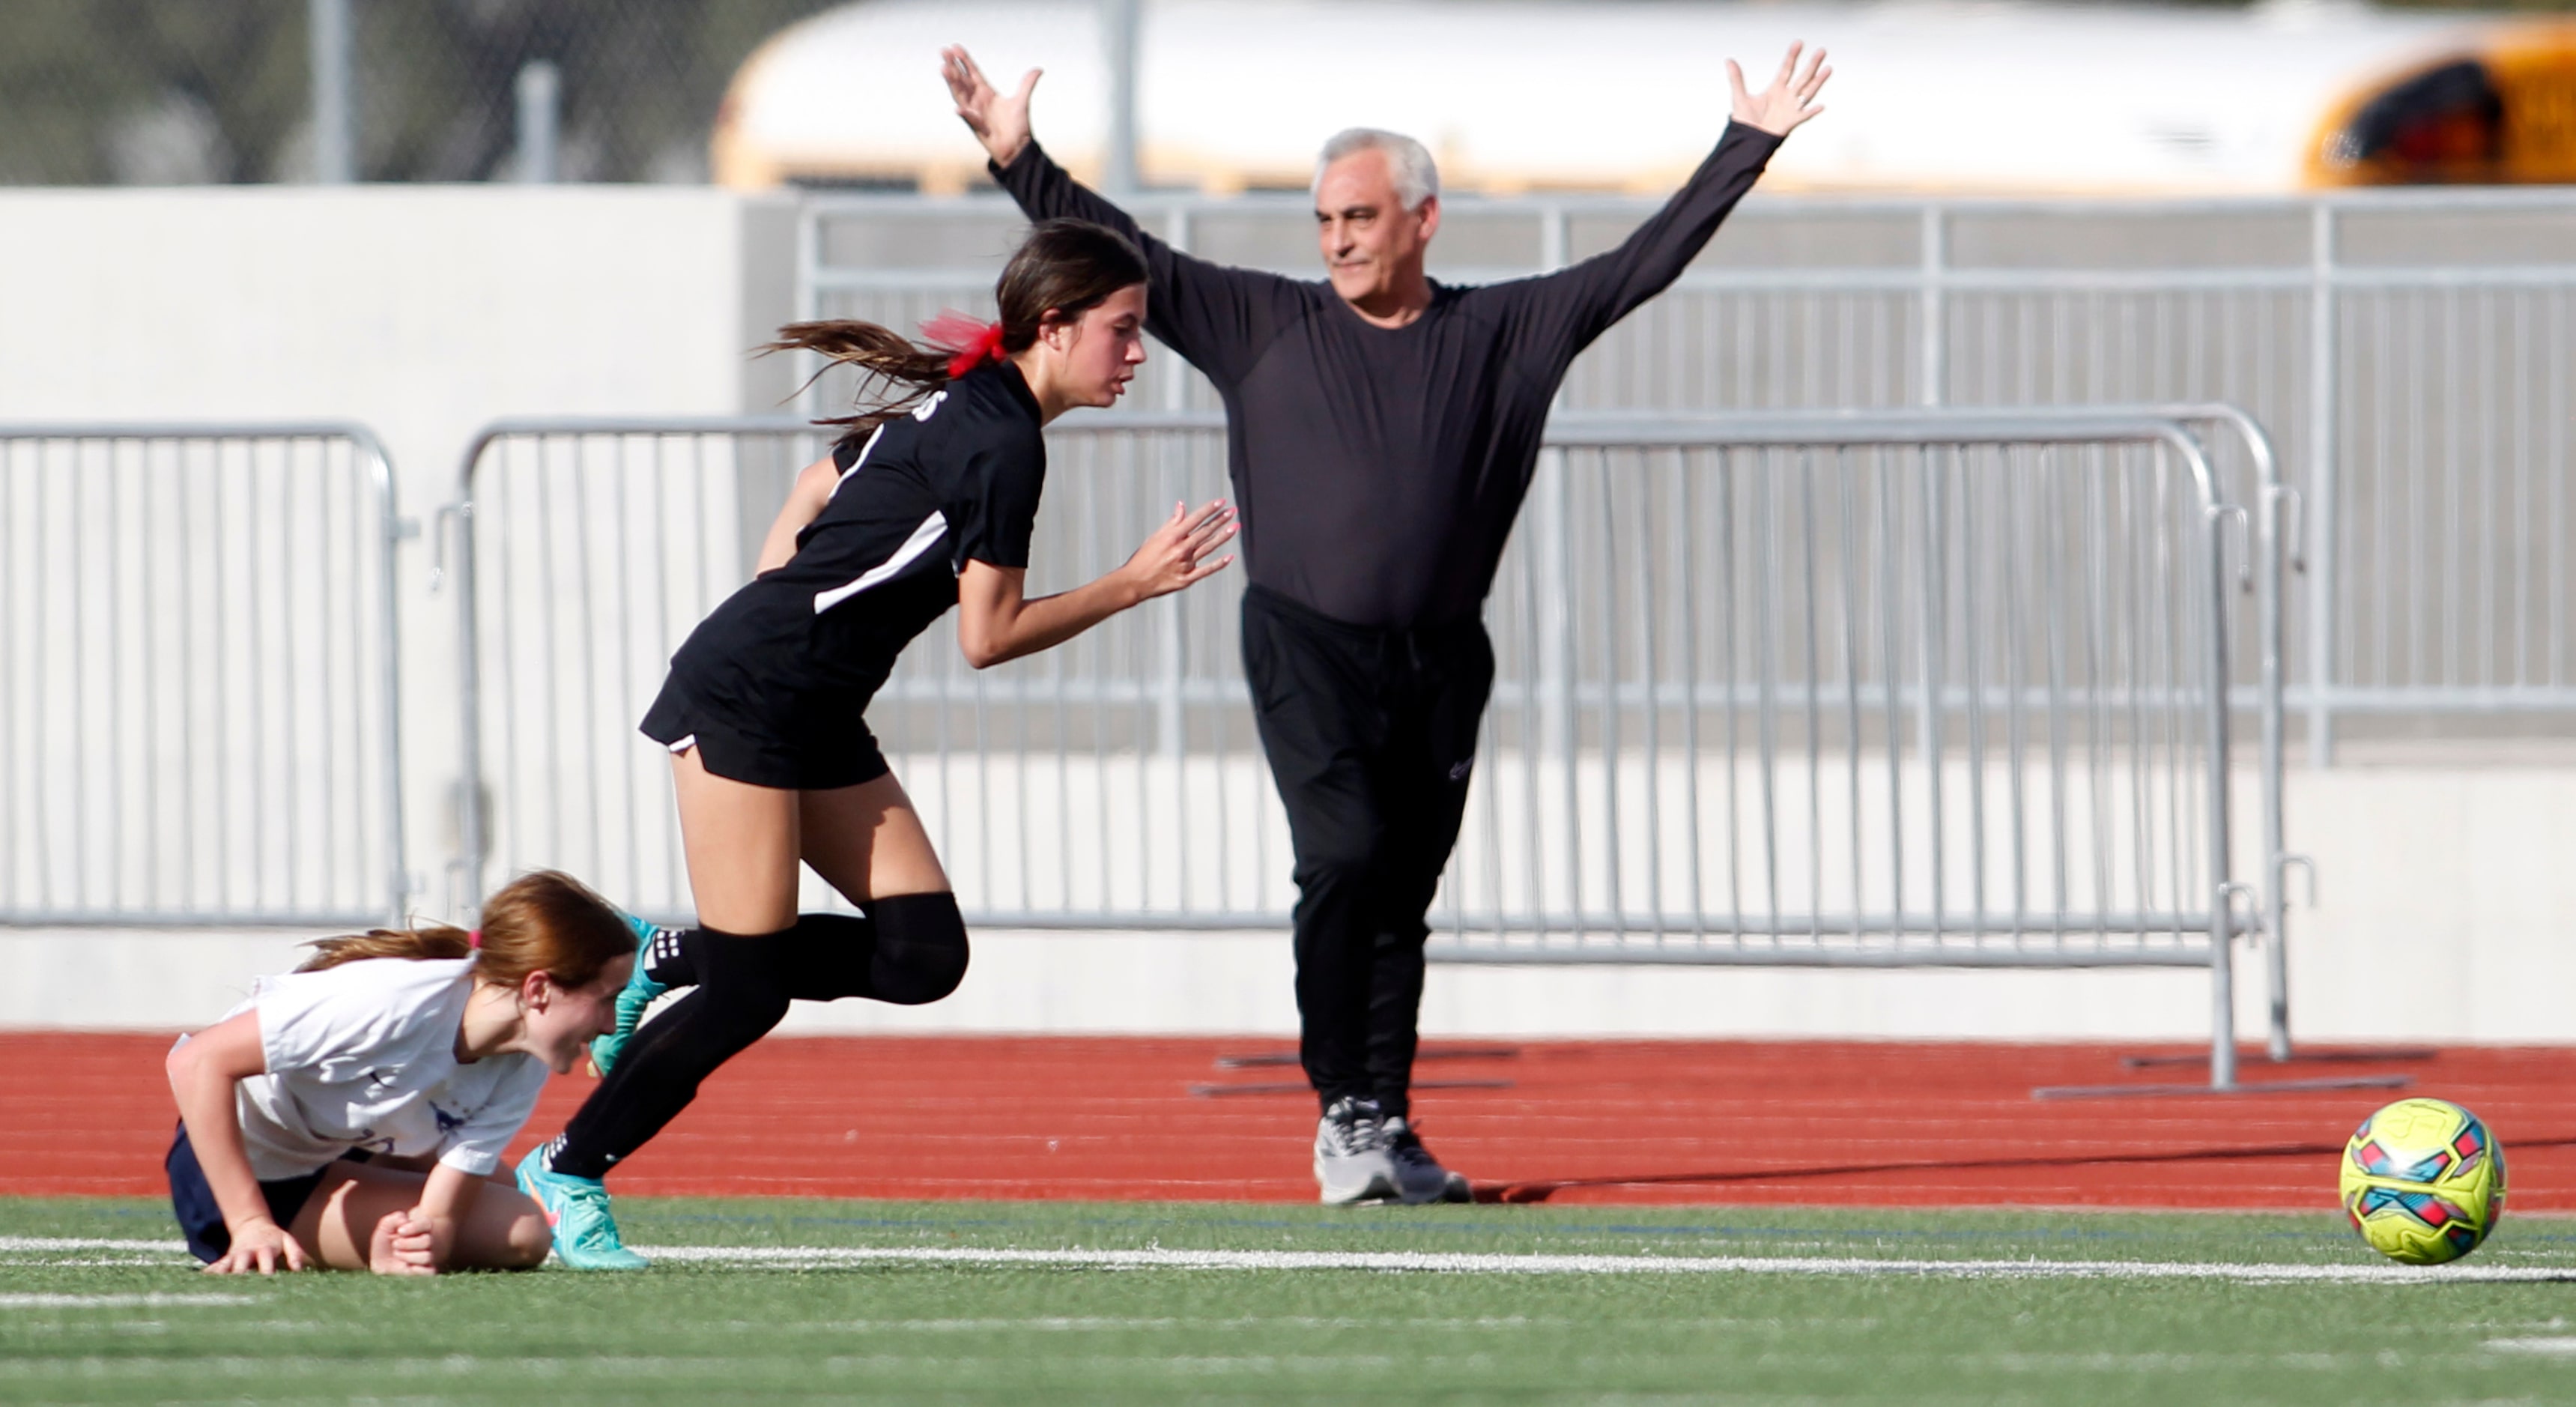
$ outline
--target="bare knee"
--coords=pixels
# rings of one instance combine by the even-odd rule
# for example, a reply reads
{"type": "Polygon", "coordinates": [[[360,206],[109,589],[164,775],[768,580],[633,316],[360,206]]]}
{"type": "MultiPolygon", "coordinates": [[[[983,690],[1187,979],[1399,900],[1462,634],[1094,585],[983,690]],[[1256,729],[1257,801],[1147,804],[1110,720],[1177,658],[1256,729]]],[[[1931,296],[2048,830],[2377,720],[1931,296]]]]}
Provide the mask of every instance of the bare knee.
{"type": "Polygon", "coordinates": [[[468,1217],[468,1230],[458,1248],[457,1268],[513,1271],[533,1268],[543,1263],[552,1249],[552,1232],[539,1204],[514,1188],[484,1187],[481,1202],[468,1217]]]}
{"type": "Polygon", "coordinates": [[[511,1218],[491,1268],[502,1270],[528,1270],[541,1265],[551,1251],[552,1233],[542,1214],[533,1209],[511,1218]]]}

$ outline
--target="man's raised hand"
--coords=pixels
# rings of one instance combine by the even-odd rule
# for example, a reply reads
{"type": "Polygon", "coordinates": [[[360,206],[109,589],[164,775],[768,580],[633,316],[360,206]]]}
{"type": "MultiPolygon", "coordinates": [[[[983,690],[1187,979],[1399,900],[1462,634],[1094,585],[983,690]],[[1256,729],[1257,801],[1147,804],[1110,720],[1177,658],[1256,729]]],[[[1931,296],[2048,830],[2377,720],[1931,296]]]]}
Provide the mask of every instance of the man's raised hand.
{"type": "MultiPolygon", "coordinates": [[[[1832,72],[1824,63],[1826,53],[1821,47],[1807,56],[1803,67],[1800,63],[1803,42],[1792,42],[1771,85],[1758,95],[1749,92],[1740,66],[1731,58],[1726,64],[1732,90],[1732,117],[1737,121],[1782,137],[1825,109],[1812,102],[1832,72]]],[[[1021,95],[1022,131],[1025,135],[1025,89],[1021,95]]]]}
{"type": "Polygon", "coordinates": [[[962,46],[952,45],[942,50],[942,71],[962,120],[979,139],[996,166],[1009,166],[1030,139],[1029,108],[1031,93],[1043,70],[1033,69],[1025,74],[1016,93],[1005,97],[987,78],[962,46]]]}

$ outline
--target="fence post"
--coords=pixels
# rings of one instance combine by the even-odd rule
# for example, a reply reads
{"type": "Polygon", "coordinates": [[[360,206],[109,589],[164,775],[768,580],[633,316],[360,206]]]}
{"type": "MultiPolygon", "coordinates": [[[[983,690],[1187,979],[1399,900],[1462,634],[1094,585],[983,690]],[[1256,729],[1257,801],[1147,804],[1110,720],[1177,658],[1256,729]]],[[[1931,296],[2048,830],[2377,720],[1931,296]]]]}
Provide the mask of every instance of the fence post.
{"type": "MultiPolygon", "coordinates": [[[[1566,453],[1561,447],[1542,448],[1530,498],[1535,507],[1532,525],[1540,613],[1529,625],[1534,634],[1540,749],[1553,744],[1561,754],[1565,819],[1568,937],[1578,943],[1584,934],[1579,755],[1579,716],[1571,598],[1572,572],[1572,499],[1566,453]]],[[[1541,214],[1541,263],[1548,270],[1564,268],[1570,261],[1570,222],[1563,206],[1551,205],[1541,214]]],[[[1547,930],[1544,872],[1530,875],[1531,906],[1542,934],[1547,930]]],[[[1523,760],[1534,776],[1541,759],[1535,754],[1523,760]]],[[[1563,408],[1561,388],[1551,409],[1563,408]]]]}
{"type": "MultiPolygon", "coordinates": [[[[2235,926],[2233,902],[2243,887],[2233,881],[2230,825],[2230,700],[2227,686],[2231,664],[2226,631],[2231,583],[2227,570],[2226,522],[2236,509],[2216,501],[2205,512],[2210,567],[2208,649],[2208,720],[2210,885],[2210,951],[2213,1007],[2210,1088],[2231,1090],[2238,1080],[2234,1030],[2232,948],[2235,926]]],[[[2186,441],[2188,454],[2202,458],[2197,444],[2186,441]]],[[[2202,475],[2215,487],[2203,457],[2202,475]]]]}
{"type": "Polygon", "coordinates": [[[468,444],[459,477],[458,496],[451,515],[456,566],[454,576],[457,606],[458,776],[454,791],[458,820],[459,850],[453,869],[463,882],[462,910],[478,911],[483,894],[482,869],[488,845],[482,781],[479,648],[476,597],[474,470],[485,448],[498,436],[489,428],[468,444]]]}
{"type": "MultiPolygon", "coordinates": [[[[823,318],[824,293],[820,285],[824,253],[822,224],[825,218],[824,210],[810,201],[799,204],[797,218],[795,318],[799,321],[817,321],[823,318]]],[[[788,354],[798,359],[799,369],[805,372],[795,397],[797,413],[809,419],[823,416],[821,377],[813,373],[825,365],[813,352],[797,352],[788,354]]]]}
{"type": "Polygon", "coordinates": [[[2340,371],[2334,267],[2336,236],[2334,206],[2322,197],[2312,207],[2309,425],[2310,509],[2301,530],[2314,536],[2310,571],[2308,745],[2310,766],[2323,769],[2333,764],[2333,722],[2330,692],[2333,687],[2336,619],[2340,606],[2335,567],[2337,550],[2337,427],[2340,371]]]}
{"type": "Polygon", "coordinates": [[[314,131],[315,180],[319,185],[350,184],[358,179],[357,105],[354,93],[354,42],[351,0],[310,0],[308,7],[308,41],[312,88],[311,115],[314,131]]]}
{"type": "Polygon", "coordinates": [[[1940,203],[1927,203],[1922,210],[1920,230],[1922,288],[1920,292],[1920,371],[1919,404],[1936,408],[1946,401],[1946,319],[1945,290],[1947,217],[1940,203]]]}
{"type": "Polygon", "coordinates": [[[405,844],[401,770],[400,721],[401,713],[399,616],[396,601],[396,555],[400,541],[414,528],[400,517],[393,467],[388,454],[370,429],[353,425],[343,431],[354,449],[370,460],[379,502],[380,540],[378,627],[384,644],[380,665],[382,745],[380,763],[387,781],[382,800],[389,870],[387,878],[390,917],[394,927],[405,927],[412,887],[405,844]]]}
{"type": "Polygon", "coordinates": [[[2254,561],[2259,659],[2259,752],[2264,888],[2262,898],[2268,986],[2267,1050],[2273,1062],[2292,1058],[2287,995],[2285,868],[2289,861],[2286,843],[2284,754],[2285,578],[2296,549],[2284,538],[2284,506],[2293,493],[2279,482],[2277,460],[2268,439],[2248,416],[2235,421],[2256,464],[2257,541],[2254,561]]]}

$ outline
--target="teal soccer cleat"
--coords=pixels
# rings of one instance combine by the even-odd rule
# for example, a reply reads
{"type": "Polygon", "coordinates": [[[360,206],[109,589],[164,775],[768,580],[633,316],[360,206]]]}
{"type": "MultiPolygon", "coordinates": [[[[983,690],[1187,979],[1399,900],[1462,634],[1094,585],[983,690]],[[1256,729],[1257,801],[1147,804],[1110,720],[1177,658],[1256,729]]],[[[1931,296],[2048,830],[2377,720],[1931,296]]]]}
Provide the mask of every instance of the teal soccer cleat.
{"type": "Polygon", "coordinates": [[[608,1074],[635,1032],[649,1006],[671,988],[648,977],[646,967],[654,939],[664,930],[630,914],[620,915],[637,936],[636,960],[630,978],[615,1000],[616,1028],[612,1033],[596,1037],[591,1044],[591,1060],[598,1074],[608,1074]]]}
{"type": "Polygon", "coordinates": [[[517,1187],[539,1204],[552,1231],[554,1255],[569,1269],[589,1271],[621,1271],[647,1269],[649,1261],[622,1245],[610,1208],[609,1196],[600,1180],[557,1173],[544,1165],[549,1143],[531,1151],[516,1168],[517,1187]]]}

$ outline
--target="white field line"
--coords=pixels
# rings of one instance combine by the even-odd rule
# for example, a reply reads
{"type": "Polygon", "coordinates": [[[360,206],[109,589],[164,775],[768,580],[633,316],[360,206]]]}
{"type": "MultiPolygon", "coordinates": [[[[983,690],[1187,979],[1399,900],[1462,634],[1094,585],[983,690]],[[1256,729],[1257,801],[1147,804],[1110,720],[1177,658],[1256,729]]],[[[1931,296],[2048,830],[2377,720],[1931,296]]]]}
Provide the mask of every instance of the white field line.
{"type": "Polygon", "coordinates": [[[2477,1265],[2421,1268],[2389,1264],[2317,1265],[2175,1262],[2016,1260],[1955,1261],[1832,1257],[1697,1257],[1399,1252],[1216,1251],[1155,1248],[1142,1250],[822,1247],[638,1247],[649,1258],[683,1263],[804,1268],[880,1264],[945,1264],[1073,1266],[1113,1269],[1324,1270],[1505,1274],[1765,1274],[2026,1279],[2031,1278],[2217,1280],[2256,1283],[2409,1284],[2521,1282],[2576,1282],[2576,1268],[2477,1265]]]}
{"type": "Polygon", "coordinates": [[[183,1253],[188,1249],[184,1240],[129,1240],[96,1238],[0,1236],[0,1253],[35,1253],[92,1250],[111,1251],[183,1253]]]}
{"type": "Polygon", "coordinates": [[[0,1294],[0,1309],[231,1306],[256,1304],[261,1302],[257,1296],[219,1293],[189,1294],[140,1293],[136,1294],[58,1294],[25,1293],[21,1294],[0,1294]]]}
{"type": "MultiPolygon", "coordinates": [[[[787,1268],[821,1268],[895,1264],[1093,1267],[1105,1269],[1346,1270],[1480,1274],[1748,1274],[2009,1279],[2219,1280],[2244,1283],[2323,1284],[2576,1283],[2576,1268],[2477,1264],[2419,1268],[2378,1262],[2341,1265],[2085,1260],[1937,1260],[1896,1258],[1503,1254],[1418,1252],[1327,1252],[1146,1249],[1033,1249],[938,1247],[686,1247],[636,1247],[648,1258],[674,1263],[787,1268]]],[[[183,1253],[180,1241],[0,1237],[0,1253],[87,1250],[183,1253]]]]}

